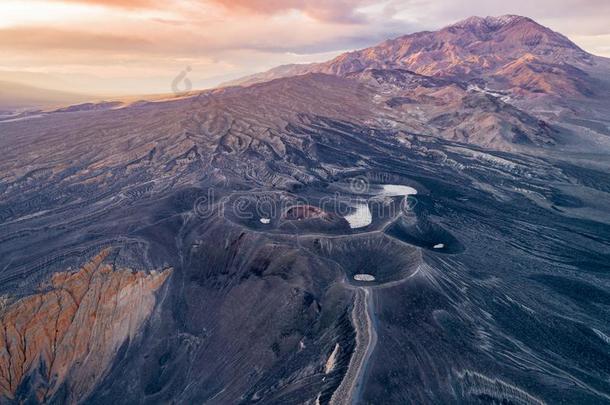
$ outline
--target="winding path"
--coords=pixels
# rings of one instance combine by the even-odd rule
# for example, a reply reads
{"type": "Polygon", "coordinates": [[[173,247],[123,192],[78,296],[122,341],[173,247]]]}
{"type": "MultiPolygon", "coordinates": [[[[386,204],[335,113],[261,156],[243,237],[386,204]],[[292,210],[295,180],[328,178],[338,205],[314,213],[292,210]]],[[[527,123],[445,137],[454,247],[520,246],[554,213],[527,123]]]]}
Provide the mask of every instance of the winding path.
{"type": "Polygon", "coordinates": [[[367,364],[371,356],[377,341],[377,334],[373,324],[373,307],[372,292],[370,288],[366,287],[358,287],[356,291],[352,313],[352,321],[356,331],[356,346],[350,360],[347,371],[341,383],[331,398],[330,405],[344,405],[357,403],[357,401],[360,396],[367,364]]]}

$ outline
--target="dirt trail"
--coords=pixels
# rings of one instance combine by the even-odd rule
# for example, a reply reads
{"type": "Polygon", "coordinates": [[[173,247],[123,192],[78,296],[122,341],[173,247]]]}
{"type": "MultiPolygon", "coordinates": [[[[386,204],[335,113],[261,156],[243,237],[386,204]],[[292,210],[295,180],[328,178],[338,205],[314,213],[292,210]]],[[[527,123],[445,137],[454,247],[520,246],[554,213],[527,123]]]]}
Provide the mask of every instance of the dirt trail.
{"type": "Polygon", "coordinates": [[[352,321],[356,331],[356,345],[348,366],[348,369],[341,383],[333,395],[330,401],[330,405],[344,405],[357,403],[360,394],[367,363],[368,363],[377,341],[377,334],[374,327],[372,318],[373,314],[373,309],[372,292],[370,288],[362,287],[356,289],[354,305],[352,312],[352,321]]]}

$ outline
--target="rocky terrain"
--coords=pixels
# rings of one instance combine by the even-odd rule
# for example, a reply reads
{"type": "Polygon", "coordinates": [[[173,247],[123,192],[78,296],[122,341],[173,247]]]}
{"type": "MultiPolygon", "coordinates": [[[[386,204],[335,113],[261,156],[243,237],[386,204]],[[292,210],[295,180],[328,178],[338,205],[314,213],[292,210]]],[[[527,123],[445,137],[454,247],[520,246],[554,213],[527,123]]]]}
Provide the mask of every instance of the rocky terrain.
{"type": "Polygon", "coordinates": [[[86,104],[2,119],[0,129],[0,403],[262,403],[266,404],[423,403],[604,403],[610,401],[610,282],[609,129],[607,60],[587,54],[564,37],[522,17],[472,18],[435,32],[413,34],[321,64],[282,68],[232,86],[147,102],[86,104]]]}
{"type": "Polygon", "coordinates": [[[56,397],[72,403],[84,400],[94,387],[96,382],[105,372],[121,346],[127,340],[133,338],[153,309],[155,299],[154,295],[171,271],[147,274],[125,270],[116,271],[109,265],[103,263],[109,253],[106,249],[75,273],[59,272],[52,275],[48,286],[43,285],[37,293],[12,301],[10,297],[5,298],[5,306],[1,314],[2,327],[0,345],[0,394],[9,399],[14,399],[18,391],[25,392],[31,389],[31,399],[41,402],[56,397]]]}

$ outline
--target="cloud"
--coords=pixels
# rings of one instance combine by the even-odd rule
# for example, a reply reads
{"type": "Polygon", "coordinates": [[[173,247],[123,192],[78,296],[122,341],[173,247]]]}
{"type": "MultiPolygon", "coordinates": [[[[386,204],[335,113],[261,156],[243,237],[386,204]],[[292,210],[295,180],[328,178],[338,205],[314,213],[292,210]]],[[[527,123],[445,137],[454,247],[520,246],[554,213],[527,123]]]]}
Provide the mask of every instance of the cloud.
{"type": "Polygon", "coordinates": [[[29,27],[12,28],[0,29],[0,48],[7,49],[32,50],[36,51],[69,49],[74,50],[105,50],[112,51],[141,50],[150,47],[151,43],[144,39],[122,35],[95,33],[91,33],[80,31],[69,31],[51,28],[29,27]]]}
{"type": "MultiPolygon", "coordinates": [[[[375,3],[374,0],[336,0],[332,1],[324,0],[192,0],[190,4],[196,7],[211,4],[219,5],[232,12],[250,14],[271,15],[293,11],[298,11],[316,20],[340,23],[356,23],[365,21],[365,15],[358,12],[359,7],[375,3]]],[[[172,2],[156,0],[62,0],[66,2],[88,4],[130,9],[149,8],[167,8],[172,6],[172,2]]]]}
{"type": "Polygon", "coordinates": [[[156,0],[61,0],[65,3],[78,3],[85,4],[98,5],[112,7],[117,7],[130,9],[147,8],[151,8],[163,4],[156,0]]]}
{"type": "Polygon", "coordinates": [[[337,0],[333,1],[323,0],[210,0],[213,2],[221,5],[230,10],[270,15],[285,12],[296,10],[301,12],[312,18],[322,21],[345,23],[354,23],[365,21],[365,16],[358,12],[358,8],[373,3],[373,1],[367,0],[337,0]]]}

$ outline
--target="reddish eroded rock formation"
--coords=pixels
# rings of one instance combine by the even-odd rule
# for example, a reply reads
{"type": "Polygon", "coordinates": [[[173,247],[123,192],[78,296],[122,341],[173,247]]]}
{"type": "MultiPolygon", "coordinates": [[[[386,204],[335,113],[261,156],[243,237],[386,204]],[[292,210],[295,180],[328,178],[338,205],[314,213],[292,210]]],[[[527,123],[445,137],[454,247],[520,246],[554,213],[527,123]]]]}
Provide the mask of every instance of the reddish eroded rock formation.
{"type": "Polygon", "coordinates": [[[65,383],[68,387],[69,403],[82,401],[103,375],[120,347],[128,339],[132,339],[151,313],[155,303],[155,292],[169,276],[170,270],[150,273],[128,269],[114,270],[112,265],[103,263],[110,251],[104,250],[76,272],[55,273],[48,283],[42,286],[39,293],[20,299],[6,306],[0,314],[0,397],[12,399],[26,376],[30,377],[29,382],[41,402],[49,398],[65,383]]]}

